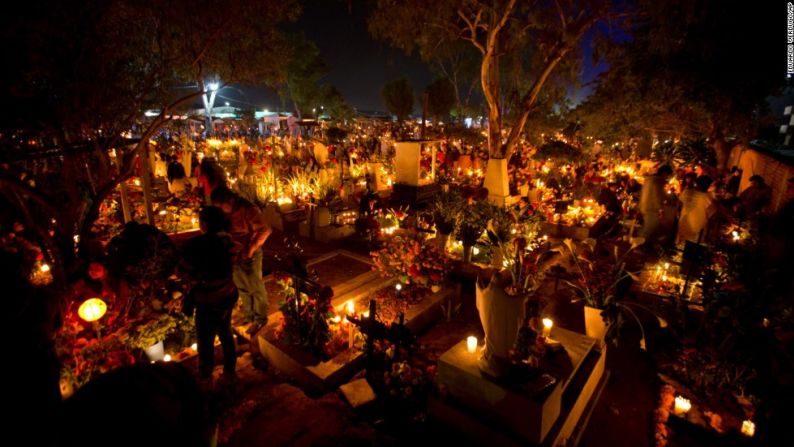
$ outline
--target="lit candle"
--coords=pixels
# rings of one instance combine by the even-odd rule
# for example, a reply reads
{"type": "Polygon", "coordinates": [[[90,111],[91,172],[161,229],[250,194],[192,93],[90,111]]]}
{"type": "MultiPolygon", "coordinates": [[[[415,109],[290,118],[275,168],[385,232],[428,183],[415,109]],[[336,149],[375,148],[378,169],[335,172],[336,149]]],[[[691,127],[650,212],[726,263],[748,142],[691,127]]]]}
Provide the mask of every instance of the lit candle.
{"type": "Polygon", "coordinates": [[[474,336],[469,336],[467,339],[467,349],[470,354],[472,354],[476,353],[478,342],[477,338],[474,336]]]}
{"type": "MultiPolygon", "coordinates": [[[[740,238],[738,232],[734,230],[732,233],[733,242],[734,241],[738,241],[740,238]]],[[[746,420],[745,422],[747,422],[746,420]]]]}
{"type": "Polygon", "coordinates": [[[550,336],[550,332],[553,326],[553,322],[554,321],[549,318],[546,318],[542,319],[543,329],[543,330],[542,334],[544,338],[548,338],[550,336]]]}
{"type": "Polygon", "coordinates": [[[191,349],[195,351],[197,351],[197,343],[193,343],[191,346],[191,349]]]}
{"type": "Polygon", "coordinates": [[[679,415],[683,415],[687,413],[691,408],[691,402],[687,399],[681,396],[676,396],[674,404],[674,414],[679,415]]]}
{"type": "Polygon", "coordinates": [[[742,423],[741,431],[745,436],[752,437],[754,436],[755,428],[755,423],[749,420],[744,420],[742,423]]]}
{"type": "Polygon", "coordinates": [[[171,361],[171,357],[170,354],[165,354],[164,359],[165,362],[169,362],[171,361]]]}
{"type": "Polygon", "coordinates": [[[40,266],[40,271],[44,273],[46,273],[50,271],[50,266],[47,264],[45,263],[40,266]]]}
{"type": "Polygon", "coordinates": [[[369,318],[369,314],[370,315],[369,311],[365,311],[362,313],[362,317],[365,318],[369,318]]]}

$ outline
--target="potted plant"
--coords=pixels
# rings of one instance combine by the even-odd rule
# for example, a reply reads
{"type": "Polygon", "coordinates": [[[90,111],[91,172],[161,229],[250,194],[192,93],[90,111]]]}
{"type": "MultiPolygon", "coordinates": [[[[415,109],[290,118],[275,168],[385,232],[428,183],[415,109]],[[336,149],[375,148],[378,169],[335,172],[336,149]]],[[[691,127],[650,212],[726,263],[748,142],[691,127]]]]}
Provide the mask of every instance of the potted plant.
{"type": "Polygon", "coordinates": [[[463,262],[470,262],[471,258],[472,248],[479,239],[485,229],[488,204],[483,201],[479,201],[472,204],[463,204],[460,210],[457,214],[455,232],[456,238],[461,241],[463,248],[463,262]]]}
{"type": "Polygon", "coordinates": [[[461,209],[463,202],[459,192],[455,191],[443,192],[437,196],[436,200],[431,204],[429,212],[437,231],[436,240],[437,238],[437,245],[440,250],[444,251],[449,237],[455,229],[456,218],[461,209]]]}
{"type": "Polygon", "coordinates": [[[617,245],[609,256],[600,256],[596,253],[595,241],[591,239],[585,240],[582,245],[583,250],[577,249],[571,239],[565,239],[564,244],[571,254],[572,262],[576,269],[578,278],[574,281],[565,281],[575,292],[579,299],[584,301],[584,313],[586,334],[590,337],[603,341],[610,334],[616,334],[623,321],[623,311],[633,317],[640,327],[641,333],[641,348],[645,349],[645,339],[644,330],[634,311],[621,302],[623,288],[628,280],[640,280],[636,274],[627,270],[626,265],[626,257],[637,245],[632,246],[621,254],[617,245]]]}
{"type": "Polygon", "coordinates": [[[490,207],[490,217],[487,222],[486,232],[492,248],[491,259],[491,264],[494,268],[499,269],[505,268],[504,253],[504,245],[510,241],[515,234],[515,230],[513,226],[517,219],[515,215],[503,207],[492,205],[490,207]]]}
{"type": "Polygon", "coordinates": [[[514,354],[518,350],[528,353],[529,346],[517,346],[517,340],[522,339],[518,344],[524,345],[523,340],[528,337],[519,337],[520,333],[531,333],[535,337],[538,333],[536,324],[533,331],[529,326],[537,322],[542,305],[535,293],[542,282],[543,275],[540,266],[545,258],[540,242],[541,238],[536,235],[522,233],[510,238],[505,237],[500,246],[504,254],[504,268],[492,275],[491,280],[484,284],[478,279],[476,286],[476,303],[485,334],[485,346],[480,364],[480,368],[492,375],[499,376],[507,374],[515,358],[514,354]]]}
{"type": "Polygon", "coordinates": [[[176,331],[178,323],[177,319],[167,313],[159,313],[154,315],[132,329],[132,333],[126,343],[132,348],[138,348],[144,350],[150,360],[155,361],[163,360],[165,354],[164,349],[164,342],[167,336],[176,331]]]}

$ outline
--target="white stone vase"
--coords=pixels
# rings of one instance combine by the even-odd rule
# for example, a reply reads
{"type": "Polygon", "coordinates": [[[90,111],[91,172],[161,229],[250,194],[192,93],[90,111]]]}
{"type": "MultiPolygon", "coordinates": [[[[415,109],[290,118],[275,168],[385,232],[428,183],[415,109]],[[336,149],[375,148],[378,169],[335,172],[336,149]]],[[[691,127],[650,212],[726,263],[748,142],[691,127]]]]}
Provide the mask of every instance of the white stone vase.
{"type": "Polygon", "coordinates": [[[585,305],[584,308],[585,330],[587,336],[599,340],[603,342],[605,338],[608,328],[607,324],[601,315],[602,309],[597,308],[585,305]]]}
{"type": "Polygon", "coordinates": [[[509,352],[513,348],[520,329],[524,323],[526,311],[527,296],[510,296],[505,291],[505,286],[510,282],[504,280],[499,272],[493,274],[487,284],[482,284],[479,278],[476,283],[476,304],[485,335],[485,343],[479,365],[481,370],[493,376],[498,377],[506,375],[510,368],[509,352]]]}
{"type": "Polygon", "coordinates": [[[150,361],[162,361],[165,356],[164,347],[164,343],[162,340],[144,349],[145,354],[146,354],[150,361]]]}

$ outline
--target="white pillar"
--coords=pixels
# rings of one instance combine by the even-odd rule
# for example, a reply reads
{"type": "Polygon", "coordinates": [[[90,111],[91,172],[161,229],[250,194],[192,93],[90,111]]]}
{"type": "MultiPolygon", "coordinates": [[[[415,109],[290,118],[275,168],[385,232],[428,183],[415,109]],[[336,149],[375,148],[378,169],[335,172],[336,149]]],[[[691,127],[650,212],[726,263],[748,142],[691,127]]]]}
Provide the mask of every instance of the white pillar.
{"type": "Polygon", "coordinates": [[[490,158],[488,162],[483,186],[488,189],[489,194],[488,198],[490,202],[499,205],[505,205],[510,194],[509,188],[508,175],[508,159],[500,159],[490,158]]]}

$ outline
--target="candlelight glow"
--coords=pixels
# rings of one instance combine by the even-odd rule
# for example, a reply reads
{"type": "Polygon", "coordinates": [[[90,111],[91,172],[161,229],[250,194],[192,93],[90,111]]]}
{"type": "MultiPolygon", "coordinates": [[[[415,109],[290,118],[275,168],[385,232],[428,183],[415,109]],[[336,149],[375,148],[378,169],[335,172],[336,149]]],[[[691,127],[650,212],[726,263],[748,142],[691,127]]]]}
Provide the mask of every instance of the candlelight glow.
{"type": "Polygon", "coordinates": [[[676,396],[674,406],[674,414],[678,415],[682,415],[687,413],[691,408],[691,402],[687,399],[681,396],[676,396]]]}
{"type": "Polygon", "coordinates": [[[195,351],[197,351],[197,343],[193,343],[191,346],[191,349],[195,351]]]}
{"type": "Polygon", "coordinates": [[[467,339],[467,349],[470,354],[472,354],[476,353],[478,342],[477,338],[474,336],[469,336],[467,339]]]}
{"type": "Polygon", "coordinates": [[[355,308],[354,304],[352,300],[346,302],[346,309],[348,314],[352,314],[355,312],[355,308]]]}
{"type": "Polygon", "coordinates": [[[170,354],[165,354],[164,358],[162,359],[166,362],[170,362],[172,360],[172,356],[171,358],[170,354]]]}
{"type": "Polygon", "coordinates": [[[78,309],[78,314],[85,322],[92,322],[100,319],[107,312],[107,306],[105,302],[98,298],[90,298],[83,302],[78,309]]]}
{"type": "Polygon", "coordinates": [[[550,318],[544,318],[542,319],[543,329],[543,337],[547,338],[549,335],[554,323],[550,318]]]}
{"type": "Polygon", "coordinates": [[[40,271],[44,273],[46,273],[50,271],[50,266],[47,264],[45,263],[40,266],[40,271]]]}
{"type": "Polygon", "coordinates": [[[745,420],[742,422],[741,433],[748,437],[752,437],[754,436],[755,428],[755,423],[749,420],[745,420]]]}

